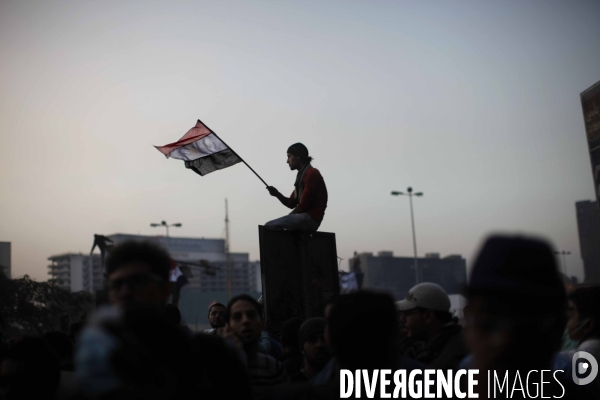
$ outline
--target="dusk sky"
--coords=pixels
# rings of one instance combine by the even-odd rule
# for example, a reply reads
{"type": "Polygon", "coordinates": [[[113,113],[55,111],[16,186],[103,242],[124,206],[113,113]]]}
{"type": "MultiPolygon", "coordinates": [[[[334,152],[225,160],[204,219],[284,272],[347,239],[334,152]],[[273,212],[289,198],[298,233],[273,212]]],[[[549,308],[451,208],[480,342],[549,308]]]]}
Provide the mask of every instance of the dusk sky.
{"type": "Polygon", "coordinates": [[[12,242],[12,277],[28,274],[38,280],[47,280],[48,256],[69,252],[89,253],[94,233],[164,235],[164,230],[150,227],[151,222],[183,223],[183,228],[172,228],[171,236],[224,238],[224,199],[229,201],[231,251],[249,252],[252,260],[259,259],[258,225],[288,213],[243,163],[202,177],[184,168],[183,161],[167,159],[152,146],[175,142],[201,118],[269,183],[286,195],[292,192],[295,175],[286,165],[286,150],[291,143],[304,142],[326,182],[330,200],[320,231],[335,232],[343,269],[354,252],[390,250],[396,255],[413,256],[409,198],[390,196],[392,190],[404,191],[410,185],[425,195],[414,200],[418,253],[463,254],[470,267],[480,243],[491,231],[545,236],[558,250],[572,251],[567,260],[570,274],[583,278],[574,202],[595,199],[579,93],[600,80],[600,1],[112,1],[0,1],[0,241],[12,242]]]}

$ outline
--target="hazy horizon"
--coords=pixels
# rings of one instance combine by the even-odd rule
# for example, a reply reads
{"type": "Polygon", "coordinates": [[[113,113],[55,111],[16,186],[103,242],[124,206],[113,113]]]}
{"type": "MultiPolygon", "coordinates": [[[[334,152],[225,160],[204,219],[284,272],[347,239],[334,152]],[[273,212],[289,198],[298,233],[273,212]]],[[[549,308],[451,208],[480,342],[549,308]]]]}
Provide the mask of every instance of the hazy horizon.
{"type": "Polygon", "coordinates": [[[600,2],[592,1],[555,1],[455,2],[438,1],[168,2],[0,2],[0,241],[12,242],[12,277],[28,274],[38,280],[47,280],[48,256],[69,252],[89,254],[94,234],[164,235],[164,228],[150,228],[150,222],[183,223],[170,231],[171,237],[224,237],[224,198],[228,198],[232,252],[248,252],[252,260],[259,259],[258,225],[288,213],[243,163],[202,177],[184,168],[182,161],[167,159],[151,146],[175,142],[200,118],[237,152],[269,183],[285,194],[292,193],[295,176],[284,161],[290,144],[303,141],[328,185],[329,203],[320,231],[335,232],[342,269],[354,252],[393,251],[395,255],[412,257],[413,249],[408,198],[390,196],[392,190],[405,191],[409,185],[425,196],[413,199],[419,257],[426,253],[461,254],[470,266],[481,242],[492,231],[543,236],[558,250],[572,251],[567,260],[570,274],[583,278],[574,202],[595,198],[579,94],[600,80],[600,2]]]}

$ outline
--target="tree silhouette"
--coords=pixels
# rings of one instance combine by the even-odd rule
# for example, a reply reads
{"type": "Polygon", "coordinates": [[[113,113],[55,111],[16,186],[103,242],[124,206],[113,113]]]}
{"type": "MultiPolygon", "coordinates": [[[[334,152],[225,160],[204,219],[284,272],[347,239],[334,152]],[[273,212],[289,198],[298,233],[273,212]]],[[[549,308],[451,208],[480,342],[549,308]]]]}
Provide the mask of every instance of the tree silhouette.
{"type": "Polygon", "coordinates": [[[71,323],[83,319],[92,309],[94,301],[92,295],[87,292],[72,292],[59,288],[53,281],[43,282],[36,282],[27,275],[18,279],[9,279],[0,270],[0,313],[6,325],[19,332],[39,335],[49,331],[64,330],[71,323]]]}

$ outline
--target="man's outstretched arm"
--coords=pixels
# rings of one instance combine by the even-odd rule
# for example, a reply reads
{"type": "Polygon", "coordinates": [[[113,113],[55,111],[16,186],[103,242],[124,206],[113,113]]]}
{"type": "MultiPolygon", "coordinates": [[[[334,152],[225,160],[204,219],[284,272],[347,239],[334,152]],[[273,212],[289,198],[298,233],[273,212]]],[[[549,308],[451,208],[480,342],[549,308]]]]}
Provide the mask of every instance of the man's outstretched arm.
{"type": "Polygon", "coordinates": [[[291,198],[289,198],[281,194],[276,188],[272,186],[268,186],[267,188],[268,190],[270,195],[275,197],[285,206],[289,208],[294,208],[296,204],[295,199],[291,198]]]}

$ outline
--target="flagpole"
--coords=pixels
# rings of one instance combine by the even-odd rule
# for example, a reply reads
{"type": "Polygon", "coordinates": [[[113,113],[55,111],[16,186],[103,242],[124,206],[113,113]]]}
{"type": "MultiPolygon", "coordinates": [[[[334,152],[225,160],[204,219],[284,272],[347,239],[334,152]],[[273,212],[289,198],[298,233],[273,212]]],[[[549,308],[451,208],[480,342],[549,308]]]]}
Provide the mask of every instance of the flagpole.
{"type": "Polygon", "coordinates": [[[253,172],[267,187],[269,186],[249,165],[246,161],[239,156],[233,149],[233,148],[226,144],[216,133],[200,120],[199,119],[197,120],[201,123],[213,134],[226,146],[253,172]]]}

